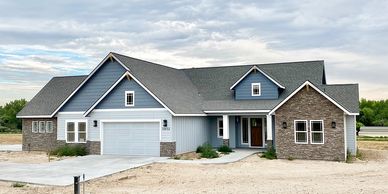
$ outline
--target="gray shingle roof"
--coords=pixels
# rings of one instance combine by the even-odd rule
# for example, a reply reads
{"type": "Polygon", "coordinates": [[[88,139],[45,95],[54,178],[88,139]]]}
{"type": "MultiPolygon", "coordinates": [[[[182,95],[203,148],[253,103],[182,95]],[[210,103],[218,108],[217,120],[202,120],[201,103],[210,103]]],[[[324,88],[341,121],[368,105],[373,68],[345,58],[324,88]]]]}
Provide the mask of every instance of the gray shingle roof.
{"type": "Polygon", "coordinates": [[[50,80],[29,102],[16,116],[32,116],[47,115],[51,115],[61,104],[79,85],[87,76],[70,76],[66,77],[55,77],[50,80]]]}
{"type": "MultiPolygon", "coordinates": [[[[271,110],[288,96],[303,83],[308,80],[350,112],[354,113],[358,113],[358,85],[353,84],[347,85],[326,85],[324,73],[324,61],[311,61],[265,64],[258,64],[234,66],[213,67],[182,69],[177,69],[145,61],[114,53],[112,53],[122,64],[126,66],[135,77],[158,98],[170,109],[177,114],[201,114],[205,111],[228,110],[271,110]],[[229,88],[254,66],[256,66],[272,78],[285,87],[277,100],[234,100],[233,92],[229,88]]],[[[51,115],[58,107],[87,76],[79,76],[77,77],[61,77],[53,78],[30,102],[18,115],[20,116],[43,115],[51,115]]]]}

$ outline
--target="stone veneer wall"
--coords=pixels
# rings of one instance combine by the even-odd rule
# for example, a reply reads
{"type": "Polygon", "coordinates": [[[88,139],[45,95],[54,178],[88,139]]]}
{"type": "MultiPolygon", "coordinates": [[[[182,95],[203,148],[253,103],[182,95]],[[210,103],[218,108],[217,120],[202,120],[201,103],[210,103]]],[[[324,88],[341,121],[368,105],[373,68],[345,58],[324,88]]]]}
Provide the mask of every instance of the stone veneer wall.
{"type": "MultiPolygon", "coordinates": [[[[314,159],[325,160],[338,160],[343,161],[346,159],[344,141],[344,112],[312,88],[305,87],[292,97],[275,112],[276,117],[275,124],[275,136],[276,150],[278,158],[314,159]],[[324,120],[324,144],[320,145],[316,144],[311,144],[310,139],[310,133],[308,135],[308,144],[296,144],[294,138],[294,120],[320,120],[324,120]],[[336,128],[332,129],[331,125],[332,121],[336,122],[336,128]],[[287,122],[287,128],[283,130],[282,125],[283,122],[287,122]]],[[[308,131],[310,132],[309,123],[308,124],[308,131]]]]}
{"type": "Polygon", "coordinates": [[[160,156],[163,157],[171,157],[175,155],[176,155],[176,142],[160,142],[160,156]]]}
{"type": "Polygon", "coordinates": [[[52,118],[44,119],[38,118],[40,119],[22,119],[22,150],[25,151],[47,151],[55,149],[57,146],[57,120],[56,118],[52,118]],[[32,130],[32,121],[53,121],[53,132],[51,133],[33,133],[32,130]]]}
{"type": "MultiPolygon", "coordinates": [[[[66,142],[63,140],[57,140],[57,118],[39,119],[22,119],[22,151],[50,151],[55,149],[60,146],[66,145],[66,142]],[[53,133],[32,133],[32,121],[53,121],[53,133]]],[[[100,141],[87,141],[87,144],[79,144],[86,146],[87,150],[88,150],[89,154],[100,154],[100,141]]],[[[68,145],[76,145],[72,143],[68,145]]]]}

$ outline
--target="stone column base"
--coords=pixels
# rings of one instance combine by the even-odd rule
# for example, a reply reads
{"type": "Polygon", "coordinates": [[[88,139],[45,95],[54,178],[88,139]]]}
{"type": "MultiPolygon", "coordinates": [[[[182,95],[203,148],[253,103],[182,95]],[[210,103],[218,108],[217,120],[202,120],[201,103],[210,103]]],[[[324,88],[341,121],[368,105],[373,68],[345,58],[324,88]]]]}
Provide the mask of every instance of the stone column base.
{"type": "Polygon", "coordinates": [[[229,147],[229,139],[223,139],[223,145],[225,145],[229,147]]]}
{"type": "Polygon", "coordinates": [[[171,157],[175,155],[176,155],[176,142],[160,142],[160,156],[163,157],[171,157]]]}
{"type": "Polygon", "coordinates": [[[268,148],[273,146],[273,140],[266,140],[267,148],[268,148]]]}

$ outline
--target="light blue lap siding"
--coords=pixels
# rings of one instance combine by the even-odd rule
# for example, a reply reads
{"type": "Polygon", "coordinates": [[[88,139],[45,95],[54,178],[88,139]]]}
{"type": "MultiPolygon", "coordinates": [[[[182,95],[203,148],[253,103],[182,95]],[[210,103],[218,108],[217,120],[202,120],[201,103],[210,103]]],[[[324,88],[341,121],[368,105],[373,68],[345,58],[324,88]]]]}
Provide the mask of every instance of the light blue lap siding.
{"type": "Polygon", "coordinates": [[[163,108],[163,106],[158,102],[145,90],[137,83],[133,80],[134,79],[129,80],[125,78],[104,98],[96,108],[97,109],[109,109],[132,108],[163,108]],[[135,93],[135,103],[134,107],[126,107],[125,104],[125,91],[134,91],[135,93]]]}
{"type": "Polygon", "coordinates": [[[92,106],[92,104],[106,92],[124,73],[126,71],[120,64],[115,61],[108,61],[103,64],[100,68],[80,89],[61,109],[60,112],[73,111],[85,111],[92,106]]]}
{"type": "Polygon", "coordinates": [[[357,150],[356,141],[356,116],[351,116],[347,115],[346,118],[346,141],[348,151],[349,151],[354,155],[355,155],[357,150]]]}
{"type": "Polygon", "coordinates": [[[243,79],[235,88],[235,99],[238,100],[243,100],[262,99],[277,99],[279,94],[278,87],[278,86],[261,73],[257,71],[256,73],[252,71],[252,72],[243,79]],[[251,87],[252,82],[253,83],[260,83],[261,85],[261,96],[252,96],[251,87]]]}

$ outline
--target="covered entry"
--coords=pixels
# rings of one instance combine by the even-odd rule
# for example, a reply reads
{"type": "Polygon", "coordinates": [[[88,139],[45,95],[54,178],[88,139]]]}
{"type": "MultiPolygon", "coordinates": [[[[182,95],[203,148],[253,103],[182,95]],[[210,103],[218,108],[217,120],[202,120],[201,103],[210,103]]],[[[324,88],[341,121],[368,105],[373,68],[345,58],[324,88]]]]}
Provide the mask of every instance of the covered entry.
{"type": "Polygon", "coordinates": [[[105,155],[118,155],[151,156],[160,156],[160,121],[156,120],[152,120],[148,121],[102,121],[101,128],[101,153],[105,155]]]}
{"type": "Polygon", "coordinates": [[[251,146],[249,147],[254,147],[263,148],[265,145],[265,139],[264,122],[264,118],[256,117],[241,117],[241,144],[245,144],[251,146]]]}

